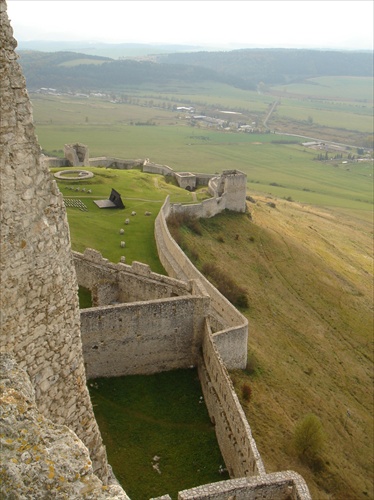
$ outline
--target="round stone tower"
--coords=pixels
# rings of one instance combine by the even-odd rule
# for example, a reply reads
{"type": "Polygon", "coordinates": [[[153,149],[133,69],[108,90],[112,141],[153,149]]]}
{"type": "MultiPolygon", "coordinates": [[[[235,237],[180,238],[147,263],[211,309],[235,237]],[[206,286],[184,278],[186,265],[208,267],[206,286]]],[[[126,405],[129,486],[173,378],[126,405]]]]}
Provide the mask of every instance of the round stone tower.
{"type": "Polygon", "coordinates": [[[96,474],[106,483],[108,474],[106,455],[94,416],[86,382],[80,335],[80,318],[76,277],[72,259],[69,231],[62,197],[47,168],[40,163],[40,150],[34,129],[30,102],[26,91],[25,82],[15,53],[16,43],[8,20],[5,0],[0,0],[0,97],[1,101],[0,130],[1,249],[0,254],[1,285],[0,290],[1,312],[1,350],[14,354],[20,366],[27,371],[35,389],[37,405],[42,414],[56,423],[69,426],[88,447],[96,474]]]}

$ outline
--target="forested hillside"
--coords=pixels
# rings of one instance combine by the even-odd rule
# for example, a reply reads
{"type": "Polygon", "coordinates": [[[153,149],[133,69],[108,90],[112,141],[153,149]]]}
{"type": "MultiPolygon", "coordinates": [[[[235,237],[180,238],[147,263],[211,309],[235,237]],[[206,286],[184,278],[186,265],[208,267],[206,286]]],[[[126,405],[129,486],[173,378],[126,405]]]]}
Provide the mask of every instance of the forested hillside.
{"type": "Polygon", "coordinates": [[[211,81],[232,84],[237,83],[237,78],[226,74],[216,72],[212,69],[179,64],[158,63],[146,60],[138,61],[128,59],[122,60],[114,60],[104,57],[92,56],[79,53],[67,52],[60,52],[50,53],[31,51],[19,51],[20,61],[27,83],[29,90],[45,87],[50,87],[62,90],[83,90],[114,89],[126,85],[136,85],[144,83],[162,84],[176,81],[181,82],[196,83],[204,81],[211,81]]]}
{"type": "Polygon", "coordinates": [[[373,54],[368,52],[345,52],[310,50],[278,49],[242,49],[228,52],[203,52],[177,53],[158,56],[156,61],[171,64],[183,64],[215,69],[218,73],[234,75],[244,81],[248,85],[255,85],[261,82],[272,84],[286,83],[319,76],[373,76],[373,54]]]}
{"type": "Polygon", "coordinates": [[[244,49],[227,52],[195,52],[153,55],[139,60],[129,59],[119,60],[73,52],[55,52],[19,51],[20,62],[26,77],[28,88],[50,87],[67,90],[88,89],[108,89],[117,88],[123,85],[135,85],[145,83],[161,84],[174,82],[195,83],[206,81],[222,82],[243,89],[255,89],[260,82],[267,84],[278,84],[301,81],[307,78],[323,76],[373,76],[373,54],[369,52],[347,52],[285,49],[244,49]]]}

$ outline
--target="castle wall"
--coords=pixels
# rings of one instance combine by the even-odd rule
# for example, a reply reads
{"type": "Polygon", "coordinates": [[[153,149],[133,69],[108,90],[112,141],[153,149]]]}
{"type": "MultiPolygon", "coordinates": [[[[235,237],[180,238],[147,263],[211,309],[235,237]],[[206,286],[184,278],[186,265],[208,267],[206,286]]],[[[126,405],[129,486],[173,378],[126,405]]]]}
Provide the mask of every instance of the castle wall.
{"type": "Polygon", "coordinates": [[[173,169],[165,165],[155,164],[147,159],[144,161],[143,168],[143,172],[156,174],[165,175],[169,175],[174,176],[174,172],[173,169]]]}
{"type": "Polygon", "coordinates": [[[122,263],[114,264],[103,258],[100,253],[92,249],[86,249],[84,255],[73,251],[74,263],[79,285],[88,288],[91,292],[94,306],[104,306],[119,302],[123,303],[159,299],[190,294],[192,290],[192,284],[188,282],[183,282],[151,272],[149,265],[133,262],[131,266],[122,263]]]}
{"type": "Polygon", "coordinates": [[[252,478],[242,478],[219,482],[193,488],[179,492],[178,496],[178,500],[231,500],[229,499],[241,500],[310,500],[309,492],[302,477],[297,473],[290,471],[272,473],[265,476],[252,478]]]}
{"type": "Polygon", "coordinates": [[[144,160],[126,160],[118,158],[112,157],[99,157],[95,158],[90,158],[89,163],[89,167],[102,167],[118,169],[123,169],[142,168],[144,160]]]}
{"type": "Polygon", "coordinates": [[[188,213],[191,217],[202,218],[209,218],[214,216],[220,213],[225,210],[226,206],[225,199],[225,194],[222,195],[224,196],[215,198],[211,198],[204,200],[200,203],[188,204],[182,204],[176,203],[172,205],[172,209],[173,213],[188,213]]]}
{"type": "Polygon", "coordinates": [[[95,420],[89,395],[86,386],[80,334],[80,318],[77,291],[77,284],[70,247],[70,237],[63,199],[46,166],[40,163],[40,150],[35,133],[30,103],[26,90],[25,82],[15,52],[16,45],[6,12],[6,3],[0,1],[0,74],[1,120],[0,128],[1,248],[0,254],[1,274],[0,298],[2,307],[0,346],[2,351],[12,353],[21,367],[26,369],[35,389],[36,402],[41,413],[58,424],[65,424],[75,431],[89,449],[95,470],[105,482],[108,474],[105,449],[95,420]]]}
{"type": "Polygon", "coordinates": [[[199,378],[209,414],[215,425],[216,436],[227,468],[231,477],[242,477],[233,482],[227,481],[202,486],[179,492],[178,500],[207,499],[225,500],[232,498],[249,500],[275,499],[310,500],[310,495],[306,484],[302,477],[292,472],[285,472],[267,475],[247,420],[234,389],[227,368],[244,368],[246,364],[248,326],[247,321],[196,269],[172,238],[165,222],[173,209],[167,199],[155,221],[155,236],[160,259],[168,273],[181,279],[193,278],[199,280],[211,299],[210,308],[205,324],[205,332],[202,338],[202,358],[198,364],[199,378]],[[222,326],[222,330],[212,333],[211,325],[222,326]]]}
{"type": "Polygon", "coordinates": [[[181,297],[122,305],[85,309],[81,311],[81,328],[84,358],[88,378],[109,377],[138,374],[149,374],[181,368],[188,368],[197,364],[204,326],[205,317],[209,301],[209,297],[181,297]]]}
{"type": "Polygon", "coordinates": [[[255,475],[265,472],[248,424],[231,383],[225,365],[229,368],[242,368],[246,367],[248,326],[246,318],[242,316],[194,266],[172,238],[168,229],[166,220],[172,209],[167,199],[155,221],[155,236],[160,260],[169,273],[181,279],[191,278],[199,279],[211,300],[209,315],[216,318],[224,327],[223,331],[217,332],[213,336],[208,323],[206,323],[206,331],[203,337],[203,354],[204,362],[199,365],[199,374],[208,410],[216,425],[216,433],[218,442],[226,464],[232,477],[255,475]],[[228,341],[229,335],[233,335],[233,341],[228,341]]]}
{"type": "Polygon", "coordinates": [[[165,268],[170,275],[183,280],[194,279],[200,281],[207,294],[210,296],[211,304],[209,315],[214,318],[215,322],[219,325],[223,325],[224,329],[220,332],[215,332],[217,338],[221,335],[225,335],[225,331],[229,329],[231,334],[235,335],[235,343],[219,342],[222,347],[220,354],[224,362],[229,369],[241,368],[245,368],[247,356],[248,322],[246,318],[201,274],[187,257],[171,236],[167,226],[166,220],[173,208],[167,199],[160,211],[155,223],[155,237],[160,259],[165,268]]]}
{"type": "Polygon", "coordinates": [[[199,376],[206,404],[211,418],[215,425],[215,430],[223,457],[231,477],[239,477],[264,475],[265,471],[262,461],[248,423],[232,384],[231,380],[214,343],[208,323],[203,340],[203,362],[199,366],[199,376]]]}
{"type": "Polygon", "coordinates": [[[69,161],[65,158],[49,157],[42,155],[42,160],[46,167],[51,168],[65,167],[69,167],[70,165],[69,161]]]}
{"type": "Polygon", "coordinates": [[[81,331],[85,364],[88,378],[121,376],[132,374],[147,374],[180,368],[186,368],[197,364],[204,328],[205,318],[208,313],[209,299],[200,284],[194,281],[184,282],[151,272],[148,265],[135,262],[130,266],[121,263],[114,264],[103,258],[100,253],[92,249],[86,249],[84,255],[74,251],[74,261],[79,285],[84,286],[92,291],[95,307],[81,310],[81,331]]]}

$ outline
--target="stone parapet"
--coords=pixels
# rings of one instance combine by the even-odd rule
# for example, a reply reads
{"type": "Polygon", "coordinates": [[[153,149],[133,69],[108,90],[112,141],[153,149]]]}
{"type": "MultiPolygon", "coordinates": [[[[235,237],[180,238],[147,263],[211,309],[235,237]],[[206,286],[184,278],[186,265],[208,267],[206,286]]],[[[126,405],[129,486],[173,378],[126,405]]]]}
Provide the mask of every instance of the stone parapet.
{"type": "Polygon", "coordinates": [[[265,475],[261,477],[247,478],[242,478],[219,482],[193,488],[179,492],[178,496],[178,500],[226,500],[232,499],[239,500],[311,500],[310,494],[302,477],[296,473],[291,471],[284,471],[265,475]]]}

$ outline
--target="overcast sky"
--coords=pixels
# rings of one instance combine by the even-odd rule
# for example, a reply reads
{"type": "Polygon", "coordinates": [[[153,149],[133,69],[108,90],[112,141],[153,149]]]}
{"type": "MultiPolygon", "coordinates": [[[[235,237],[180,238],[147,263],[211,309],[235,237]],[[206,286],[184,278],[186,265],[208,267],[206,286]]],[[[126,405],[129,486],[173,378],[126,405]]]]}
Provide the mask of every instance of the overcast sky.
{"type": "Polygon", "coordinates": [[[100,41],[111,43],[131,42],[205,45],[219,46],[266,47],[356,49],[373,49],[373,0],[367,0],[219,0],[171,0],[167,1],[149,0],[8,0],[8,13],[17,41],[39,40],[100,41]]]}

